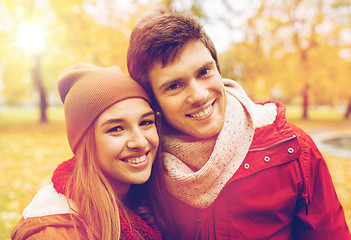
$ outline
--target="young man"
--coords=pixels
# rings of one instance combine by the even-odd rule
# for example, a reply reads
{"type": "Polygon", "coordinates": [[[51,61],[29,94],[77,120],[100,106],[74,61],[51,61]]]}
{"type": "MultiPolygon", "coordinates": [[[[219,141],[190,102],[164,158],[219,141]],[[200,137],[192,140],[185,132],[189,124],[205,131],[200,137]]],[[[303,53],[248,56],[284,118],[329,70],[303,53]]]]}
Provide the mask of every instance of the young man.
{"type": "Polygon", "coordinates": [[[166,211],[169,218],[170,238],[183,239],[351,239],[342,207],[339,202],[325,161],[309,136],[297,127],[287,122],[285,118],[285,107],[278,103],[255,104],[247,96],[242,88],[234,81],[221,78],[215,47],[197,20],[190,16],[168,9],[163,9],[141,20],[135,27],[131,35],[127,59],[130,75],[147,90],[161,114],[160,127],[162,148],[160,152],[160,191],[162,211],[166,211]]]}

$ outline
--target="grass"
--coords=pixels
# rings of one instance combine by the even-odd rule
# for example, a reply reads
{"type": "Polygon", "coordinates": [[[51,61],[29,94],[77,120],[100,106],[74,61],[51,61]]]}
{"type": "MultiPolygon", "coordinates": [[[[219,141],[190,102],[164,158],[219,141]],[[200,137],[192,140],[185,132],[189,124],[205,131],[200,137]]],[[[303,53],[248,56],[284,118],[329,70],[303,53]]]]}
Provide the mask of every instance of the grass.
{"type": "MultiPolygon", "coordinates": [[[[2,159],[0,163],[0,170],[2,178],[0,185],[0,240],[10,239],[10,234],[13,227],[19,219],[25,206],[29,203],[37,191],[42,187],[50,183],[53,171],[58,164],[72,156],[66,137],[63,112],[62,108],[49,108],[48,117],[50,122],[45,124],[38,124],[38,118],[39,114],[36,109],[24,108],[8,108],[0,110],[0,155],[2,159]]],[[[340,158],[330,155],[324,154],[327,163],[331,173],[338,196],[345,210],[348,225],[351,226],[351,177],[351,159],[346,159],[340,158]]],[[[288,119],[307,131],[312,131],[323,128],[330,128],[351,129],[351,121],[342,121],[342,113],[336,109],[326,111],[325,109],[311,109],[311,121],[303,121],[299,120],[301,111],[297,108],[289,107],[287,114],[288,119]]]]}
{"type": "Polygon", "coordinates": [[[0,170],[2,178],[0,185],[0,239],[9,239],[10,233],[14,225],[18,220],[24,208],[31,200],[37,191],[42,187],[49,184],[53,171],[58,164],[72,155],[67,141],[62,109],[50,109],[49,114],[50,123],[44,124],[37,123],[37,111],[30,109],[6,109],[1,111],[0,116],[0,155],[2,159],[0,163],[0,170]]]}

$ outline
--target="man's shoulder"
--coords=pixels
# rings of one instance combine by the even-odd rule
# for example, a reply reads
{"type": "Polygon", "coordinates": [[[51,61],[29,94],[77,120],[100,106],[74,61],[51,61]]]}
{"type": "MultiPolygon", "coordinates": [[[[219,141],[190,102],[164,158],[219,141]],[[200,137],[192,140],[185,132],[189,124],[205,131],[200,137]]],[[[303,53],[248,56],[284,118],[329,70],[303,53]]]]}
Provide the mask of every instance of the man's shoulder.
{"type": "Polygon", "coordinates": [[[274,145],[280,142],[284,142],[289,139],[298,138],[306,138],[306,133],[300,128],[293,124],[287,120],[285,115],[286,109],[285,105],[281,103],[272,101],[267,101],[265,102],[258,102],[254,104],[257,106],[262,106],[261,109],[262,114],[257,116],[257,120],[258,119],[265,124],[256,125],[254,137],[252,145],[257,147],[259,144],[261,148],[263,145],[267,146],[270,145],[274,145]],[[275,112],[274,121],[263,121],[264,117],[268,112],[275,112]],[[266,106],[266,108],[263,107],[266,106]]]}

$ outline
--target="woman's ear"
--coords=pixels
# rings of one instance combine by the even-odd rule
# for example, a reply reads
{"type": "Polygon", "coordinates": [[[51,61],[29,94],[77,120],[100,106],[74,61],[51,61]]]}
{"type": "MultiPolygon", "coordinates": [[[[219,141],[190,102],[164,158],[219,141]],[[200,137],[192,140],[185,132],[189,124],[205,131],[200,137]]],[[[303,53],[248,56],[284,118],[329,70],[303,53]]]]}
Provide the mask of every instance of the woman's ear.
{"type": "Polygon", "coordinates": [[[163,118],[163,116],[162,112],[158,111],[154,111],[156,112],[156,117],[159,118],[163,118]]]}

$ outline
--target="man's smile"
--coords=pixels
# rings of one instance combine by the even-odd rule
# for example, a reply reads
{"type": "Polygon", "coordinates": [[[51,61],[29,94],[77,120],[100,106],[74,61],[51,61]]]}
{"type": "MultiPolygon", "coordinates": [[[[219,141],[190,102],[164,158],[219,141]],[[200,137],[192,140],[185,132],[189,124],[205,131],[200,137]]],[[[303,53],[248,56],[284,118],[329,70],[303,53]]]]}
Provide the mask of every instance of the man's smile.
{"type": "Polygon", "coordinates": [[[207,117],[211,115],[213,112],[214,107],[213,106],[214,103],[213,103],[209,105],[207,105],[209,106],[204,109],[198,112],[191,114],[187,114],[186,116],[191,118],[198,119],[202,119],[207,117]]]}

